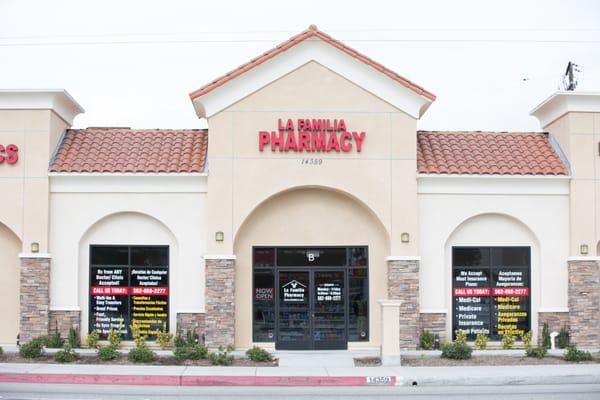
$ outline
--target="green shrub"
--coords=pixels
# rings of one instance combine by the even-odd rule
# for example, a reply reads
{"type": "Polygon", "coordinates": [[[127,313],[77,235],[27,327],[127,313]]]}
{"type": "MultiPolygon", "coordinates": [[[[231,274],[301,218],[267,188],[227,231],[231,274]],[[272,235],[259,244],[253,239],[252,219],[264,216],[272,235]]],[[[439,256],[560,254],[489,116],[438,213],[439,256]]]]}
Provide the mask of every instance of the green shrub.
{"type": "Polygon", "coordinates": [[[171,347],[173,342],[173,334],[167,331],[166,323],[163,323],[163,326],[162,331],[158,332],[156,341],[162,349],[165,349],[171,347]]]}
{"type": "Polygon", "coordinates": [[[108,340],[110,344],[113,348],[118,349],[121,347],[122,336],[121,332],[123,328],[123,321],[121,320],[116,330],[114,327],[111,327],[107,335],[108,340]]]}
{"type": "Polygon", "coordinates": [[[54,354],[54,358],[57,362],[62,363],[70,363],[78,359],[78,355],[68,343],[64,345],[63,349],[54,354]]]}
{"type": "Polygon", "coordinates": [[[542,344],[544,348],[549,349],[551,348],[551,340],[549,331],[549,327],[547,322],[544,322],[543,326],[542,337],[542,344]]]}
{"type": "Polygon", "coordinates": [[[109,361],[114,360],[120,357],[121,354],[114,348],[110,346],[107,346],[99,348],[98,353],[98,357],[103,361],[109,361]]]}
{"type": "Polygon", "coordinates": [[[420,337],[420,347],[425,350],[429,350],[433,349],[434,345],[434,335],[429,331],[425,329],[422,329],[420,337]]]}
{"type": "Polygon", "coordinates": [[[471,358],[472,348],[468,344],[461,342],[453,342],[455,343],[444,342],[441,347],[442,351],[441,357],[451,359],[459,359],[457,360],[467,359],[471,358]]]}
{"type": "Polygon", "coordinates": [[[68,342],[72,349],[73,348],[79,348],[81,347],[81,343],[80,336],[78,330],[73,327],[69,328],[68,342]]]}
{"type": "Polygon", "coordinates": [[[557,337],[556,338],[556,346],[561,349],[566,349],[569,345],[569,332],[566,326],[563,326],[560,331],[557,337]]]}
{"type": "Polygon", "coordinates": [[[0,345],[0,356],[1,358],[4,354],[4,351],[2,347],[0,345]]]}
{"type": "Polygon", "coordinates": [[[262,362],[271,361],[274,359],[273,358],[272,354],[265,350],[256,346],[254,346],[246,351],[246,354],[249,359],[256,362],[262,362]]]}
{"type": "Polygon", "coordinates": [[[130,327],[132,334],[134,338],[135,347],[129,351],[128,355],[128,359],[132,362],[137,363],[148,363],[154,361],[156,358],[156,353],[147,348],[145,338],[145,336],[141,334],[138,327],[132,324],[130,327]]]}
{"type": "Polygon", "coordinates": [[[228,347],[224,349],[221,345],[218,350],[219,351],[213,352],[208,354],[208,358],[212,365],[228,366],[233,364],[234,358],[233,356],[229,354],[233,349],[231,346],[226,346],[228,347]]]}
{"type": "Polygon", "coordinates": [[[54,333],[48,336],[47,340],[46,341],[46,347],[49,348],[62,348],[64,344],[64,340],[62,339],[58,330],[59,329],[55,329],[54,333]]]}
{"type": "Polygon", "coordinates": [[[527,350],[526,349],[526,353],[527,357],[544,358],[546,356],[547,352],[547,348],[543,346],[539,346],[537,347],[531,348],[527,350]]]}
{"type": "Polygon", "coordinates": [[[489,338],[486,332],[482,329],[477,333],[475,341],[475,347],[481,350],[485,350],[486,349],[489,338]]]}
{"type": "Polygon", "coordinates": [[[97,348],[99,347],[99,343],[100,335],[98,331],[95,330],[93,331],[87,335],[86,340],[88,347],[93,348],[97,348]]]}
{"type": "Polygon", "coordinates": [[[175,336],[173,341],[175,348],[181,347],[185,346],[186,342],[183,336],[181,331],[177,331],[177,333],[175,336]]]}
{"type": "Polygon", "coordinates": [[[43,356],[44,349],[43,349],[46,339],[45,337],[37,337],[22,345],[19,350],[20,355],[25,358],[37,358],[43,356]]]}
{"type": "Polygon", "coordinates": [[[175,348],[174,353],[175,358],[180,361],[187,360],[196,360],[203,359],[207,358],[208,351],[206,347],[202,345],[194,344],[191,345],[187,344],[186,345],[175,348]]]}
{"type": "Polygon", "coordinates": [[[512,349],[513,346],[515,342],[515,338],[513,335],[509,334],[503,334],[501,340],[502,348],[505,349],[512,349]]]}
{"type": "Polygon", "coordinates": [[[529,331],[521,336],[521,339],[523,343],[525,350],[527,350],[531,349],[532,339],[532,334],[533,334],[531,330],[529,330],[529,331]]]}
{"type": "Polygon", "coordinates": [[[464,331],[459,329],[455,331],[455,339],[454,341],[455,343],[466,344],[467,340],[467,332],[464,331]]]}
{"type": "Polygon", "coordinates": [[[133,348],[129,351],[128,356],[129,361],[136,363],[148,363],[153,362],[156,358],[156,354],[145,346],[143,347],[137,347],[133,348]]]}
{"type": "Polygon", "coordinates": [[[145,336],[141,334],[138,327],[132,324],[130,327],[134,341],[136,347],[140,348],[142,347],[146,347],[146,340],[145,336]]]}
{"type": "Polygon", "coordinates": [[[564,358],[566,361],[575,362],[591,361],[592,360],[592,356],[590,352],[588,351],[579,350],[574,346],[568,346],[567,348],[567,352],[565,353],[564,358]]]}

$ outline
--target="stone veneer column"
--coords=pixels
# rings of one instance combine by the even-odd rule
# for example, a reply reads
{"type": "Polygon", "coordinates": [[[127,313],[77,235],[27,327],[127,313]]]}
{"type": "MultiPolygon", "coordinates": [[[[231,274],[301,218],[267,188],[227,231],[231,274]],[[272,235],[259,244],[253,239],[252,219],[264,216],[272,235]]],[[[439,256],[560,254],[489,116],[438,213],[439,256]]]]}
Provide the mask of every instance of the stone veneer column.
{"type": "Polygon", "coordinates": [[[418,258],[414,257],[404,259],[400,257],[388,257],[388,298],[391,300],[401,300],[399,321],[400,323],[400,349],[416,349],[419,342],[419,333],[418,329],[420,316],[419,313],[419,262],[418,258]]]}
{"type": "Polygon", "coordinates": [[[592,259],[588,260],[584,259],[577,259],[568,261],[568,292],[570,341],[578,346],[587,347],[596,347],[600,346],[600,301],[599,297],[600,283],[600,278],[598,261],[592,259]]]}
{"type": "Polygon", "coordinates": [[[205,300],[206,307],[205,324],[205,344],[212,349],[222,346],[233,345],[235,337],[235,297],[235,256],[205,256],[206,279],[205,300]]]}
{"type": "Polygon", "coordinates": [[[21,260],[20,281],[20,322],[19,335],[20,343],[25,343],[35,337],[49,334],[49,289],[50,267],[51,260],[49,255],[45,256],[33,254],[20,255],[21,260]]]}

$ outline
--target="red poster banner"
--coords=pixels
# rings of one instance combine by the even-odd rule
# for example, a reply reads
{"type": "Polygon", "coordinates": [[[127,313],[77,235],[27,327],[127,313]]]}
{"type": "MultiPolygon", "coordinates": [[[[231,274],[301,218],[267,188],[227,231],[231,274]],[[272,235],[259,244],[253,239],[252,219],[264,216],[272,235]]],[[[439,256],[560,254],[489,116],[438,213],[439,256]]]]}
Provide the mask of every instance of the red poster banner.
{"type": "Polygon", "coordinates": [[[93,295],[128,295],[128,287],[122,286],[91,286],[90,289],[90,294],[93,295]]]}
{"type": "Polygon", "coordinates": [[[487,288],[454,288],[453,296],[456,297],[469,297],[473,296],[482,297],[490,296],[491,291],[490,288],[485,287],[487,288]]]}

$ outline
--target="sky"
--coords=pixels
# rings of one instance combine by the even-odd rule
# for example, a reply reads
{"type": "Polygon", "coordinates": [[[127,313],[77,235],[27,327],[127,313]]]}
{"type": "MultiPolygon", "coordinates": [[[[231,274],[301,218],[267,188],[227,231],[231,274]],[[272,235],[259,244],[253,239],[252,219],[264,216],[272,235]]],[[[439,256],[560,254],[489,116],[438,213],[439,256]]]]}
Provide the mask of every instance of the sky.
{"type": "Polygon", "coordinates": [[[205,128],[207,122],[196,117],[188,94],[314,24],[327,33],[435,94],[437,99],[417,124],[420,130],[469,130],[528,131],[540,129],[538,121],[528,113],[538,104],[558,89],[567,63],[571,60],[580,66],[578,91],[600,91],[600,0],[544,1],[437,1],[431,0],[407,1],[355,0],[251,1],[166,1],[138,0],[66,1],[0,0],[0,89],[32,89],[65,88],[87,111],[75,118],[74,127],[103,126],[128,126],[136,128],[205,128]]]}

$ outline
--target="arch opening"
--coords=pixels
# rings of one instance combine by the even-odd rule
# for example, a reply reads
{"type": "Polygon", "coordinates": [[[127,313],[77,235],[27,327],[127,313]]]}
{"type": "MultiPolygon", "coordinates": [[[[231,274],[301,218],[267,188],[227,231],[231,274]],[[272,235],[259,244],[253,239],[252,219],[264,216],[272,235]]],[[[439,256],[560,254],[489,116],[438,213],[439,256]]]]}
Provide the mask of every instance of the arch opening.
{"type": "Polygon", "coordinates": [[[338,190],[320,187],[302,187],[288,190],[275,194],[258,205],[240,226],[234,241],[234,251],[236,255],[235,282],[235,345],[241,347],[247,347],[253,345],[253,248],[259,246],[282,247],[297,247],[302,248],[336,246],[341,247],[364,246],[368,248],[369,341],[360,343],[365,346],[377,346],[380,342],[380,315],[376,300],[387,297],[386,258],[389,254],[389,238],[385,227],[370,209],[362,202],[338,190]]]}
{"type": "Polygon", "coordinates": [[[0,280],[0,314],[2,317],[2,322],[0,325],[0,343],[7,344],[14,344],[19,330],[20,308],[20,261],[19,256],[22,246],[21,241],[13,231],[5,225],[0,222],[0,273],[2,277],[0,280]]]}

